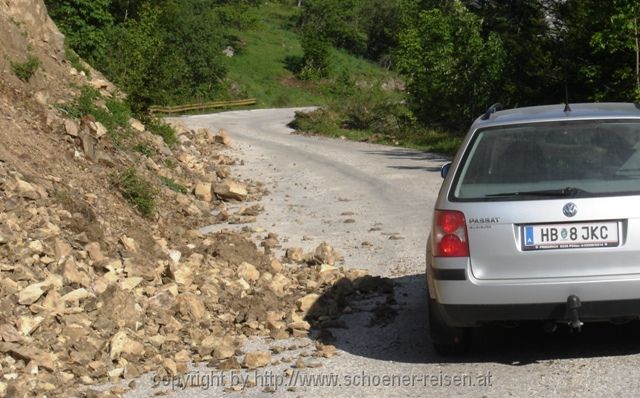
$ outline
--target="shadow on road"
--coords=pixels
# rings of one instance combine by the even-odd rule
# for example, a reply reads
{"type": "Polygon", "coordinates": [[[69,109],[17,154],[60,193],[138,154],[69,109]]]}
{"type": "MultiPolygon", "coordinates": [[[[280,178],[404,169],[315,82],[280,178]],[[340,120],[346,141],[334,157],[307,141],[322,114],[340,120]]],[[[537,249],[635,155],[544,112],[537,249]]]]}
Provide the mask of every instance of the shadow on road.
{"type": "Polygon", "coordinates": [[[382,156],[392,159],[405,160],[426,161],[447,162],[451,160],[450,157],[443,155],[403,148],[393,148],[395,149],[377,150],[368,150],[362,152],[366,154],[382,156]]]}
{"type": "MultiPolygon", "coordinates": [[[[629,355],[640,353],[640,322],[634,322],[624,325],[614,325],[607,323],[587,324],[581,333],[572,333],[563,325],[553,334],[544,333],[539,323],[526,324],[516,328],[490,327],[474,330],[472,349],[468,354],[454,357],[441,357],[434,352],[429,342],[425,284],[423,275],[411,275],[395,279],[395,297],[397,313],[386,325],[371,324],[372,317],[379,315],[376,306],[384,308],[389,299],[380,294],[363,302],[349,303],[354,309],[354,313],[342,317],[338,327],[321,330],[317,338],[325,340],[328,334],[331,338],[327,342],[353,355],[387,361],[406,363],[496,363],[517,366],[527,365],[544,360],[601,357],[629,355]]],[[[331,302],[321,298],[314,306],[322,306],[324,302],[331,302]]],[[[311,312],[324,310],[322,308],[312,308],[311,312]]]]}
{"type": "Polygon", "coordinates": [[[439,172],[441,169],[441,167],[427,166],[388,166],[388,168],[391,168],[401,170],[422,170],[432,172],[439,172]]]}

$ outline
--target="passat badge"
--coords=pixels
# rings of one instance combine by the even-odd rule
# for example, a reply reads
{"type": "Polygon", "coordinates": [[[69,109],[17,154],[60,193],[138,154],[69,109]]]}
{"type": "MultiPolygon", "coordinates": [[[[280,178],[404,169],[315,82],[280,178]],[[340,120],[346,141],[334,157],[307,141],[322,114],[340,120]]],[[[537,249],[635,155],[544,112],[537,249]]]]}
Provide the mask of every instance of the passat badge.
{"type": "Polygon", "coordinates": [[[570,202],[566,204],[565,204],[563,208],[563,214],[567,217],[572,217],[576,215],[577,213],[577,207],[574,203],[570,202]]]}

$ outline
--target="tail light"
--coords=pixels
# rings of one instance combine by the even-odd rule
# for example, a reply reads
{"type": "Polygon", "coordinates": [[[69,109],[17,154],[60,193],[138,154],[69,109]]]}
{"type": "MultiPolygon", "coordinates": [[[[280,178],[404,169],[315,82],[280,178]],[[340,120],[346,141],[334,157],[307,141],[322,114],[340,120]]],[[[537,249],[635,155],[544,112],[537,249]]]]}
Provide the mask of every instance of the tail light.
{"type": "Polygon", "coordinates": [[[468,242],[466,222],[464,214],[458,211],[435,210],[434,215],[434,222],[432,235],[434,255],[437,257],[469,257],[469,246],[468,242]]]}

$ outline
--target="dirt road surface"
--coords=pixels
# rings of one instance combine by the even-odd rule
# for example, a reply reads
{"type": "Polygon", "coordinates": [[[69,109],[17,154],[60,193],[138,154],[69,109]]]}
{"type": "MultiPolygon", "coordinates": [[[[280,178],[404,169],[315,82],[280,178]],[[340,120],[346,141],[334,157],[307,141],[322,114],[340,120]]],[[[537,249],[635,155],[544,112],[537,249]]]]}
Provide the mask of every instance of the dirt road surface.
{"type": "MultiPolygon", "coordinates": [[[[265,211],[254,225],[279,234],[284,247],[297,246],[310,250],[323,241],[329,242],[344,254],[346,266],[367,269],[373,274],[391,277],[396,283],[397,316],[372,324],[370,310],[376,303],[359,303],[351,315],[344,315],[345,327],[333,330],[339,355],[320,361],[321,367],[291,369],[291,362],[240,374],[224,373],[202,366],[181,380],[192,387],[171,386],[169,381],[143,379],[131,396],[148,396],[160,391],[176,397],[246,396],[305,397],[363,396],[380,397],[468,396],[472,397],[533,396],[635,396],[640,387],[640,325],[587,325],[582,334],[571,334],[564,328],[553,334],[544,334],[540,327],[526,326],[514,329],[488,329],[475,334],[472,353],[459,357],[441,358],[432,351],[427,334],[427,311],[425,303],[424,252],[434,201],[441,182],[439,168],[447,160],[442,156],[398,148],[324,138],[293,135],[286,125],[293,117],[294,109],[238,111],[182,118],[191,127],[224,128],[231,134],[234,149],[230,153],[242,159],[245,164],[236,167],[237,174],[265,182],[271,193],[263,202],[265,211]],[[240,388],[247,380],[256,387],[240,388]]],[[[306,340],[286,342],[297,347],[282,354],[305,355],[305,345],[314,342],[306,340]]],[[[257,348],[262,342],[252,342],[257,348]]]]}

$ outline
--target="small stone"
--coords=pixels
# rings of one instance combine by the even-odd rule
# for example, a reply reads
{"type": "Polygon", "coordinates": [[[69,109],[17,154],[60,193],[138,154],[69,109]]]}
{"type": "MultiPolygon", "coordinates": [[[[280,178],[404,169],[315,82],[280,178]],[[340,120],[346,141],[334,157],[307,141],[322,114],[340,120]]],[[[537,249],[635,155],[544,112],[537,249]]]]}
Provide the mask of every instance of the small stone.
{"type": "Polygon", "coordinates": [[[138,132],[144,132],[146,128],[145,127],[143,123],[138,120],[134,118],[130,118],[129,120],[129,124],[133,130],[137,131],[138,132]]]}
{"type": "Polygon", "coordinates": [[[192,293],[183,293],[177,297],[176,302],[179,312],[183,315],[188,316],[195,321],[199,321],[207,319],[209,315],[207,311],[203,300],[201,296],[198,296],[192,293]]]}
{"type": "Polygon", "coordinates": [[[116,333],[111,340],[110,349],[110,358],[113,360],[118,359],[123,354],[127,354],[136,356],[140,356],[144,354],[145,350],[143,345],[137,341],[133,340],[128,337],[126,332],[122,331],[116,333]]]}
{"type": "Polygon", "coordinates": [[[180,251],[176,250],[169,250],[169,256],[171,259],[175,264],[179,263],[182,256],[182,254],[180,251]]]}
{"type": "Polygon", "coordinates": [[[180,285],[190,285],[193,281],[193,274],[194,272],[192,268],[189,263],[180,263],[182,264],[175,263],[171,263],[170,268],[171,274],[176,283],[180,285]]]}
{"type": "Polygon", "coordinates": [[[222,360],[227,359],[233,357],[235,354],[235,349],[230,345],[223,343],[215,347],[213,355],[215,359],[222,360]]]}
{"type": "Polygon", "coordinates": [[[70,302],[77,301],[85,299],[91,295],[85,288],[80,288],[72,291],[68,293],[61,297],[62,302],[70,302]]]}
{"type": "Polygon", "coordinates": [[[271,282],[269,283],[268,288],[275,293],[278,297],[282,297],[285,293],[288,287],[291,286],[292,281],[285,276],[281,274],[276,274],[273,278],[271,282]]]}
{"type": "Polygon", "coordinates": [[[231,144],[231,139],[225,129],[220,129],[214,139],[216,143],[228,146],[231,144]]]}
{"type": "Polygon", "coordinates": [[[212,184],[210,183],[198,182],[195,187],[194,190],[194,195],[195,195],[197,199],[207,202],[211,202],[213,198],[212,193],[212,184]]]}
{"type": "Polygon", "coordinates": [[[245,367],[250,369],[254,369],[266,366],[271,363],[271,351],[254,351],[252,352],[248,352],[245,356],[244,363],[243,363],[245,367]]]}
{"type": "Polygon", "coordinates": [[[319,353],[322,357],[329,358],[333,357],[336,353],[336,347],[332,345],[324,345],[320,348],[319,353]]]}
{"type": "Polygon", "coordinates": [[[96,121],[97,122],[92,122],[89,124],[89,128],[90,128],[95,137],[100,138],[105,135],[106,135],[108,131],[105,126],[101,123],[96,121]]]}
{"type": "Polygon", "coordinates": [[[178,374],[178,370],[176,362],[173,359],[169,358],[164,358],[162,362],[163,367],[169,375],[169,376],[174,377],[178,374]]]}
{"type": "Polygon", "coordinates": [[[339,268],[336,267],[328,264],[322,264],[320,267],[320,273],[327,273],[335,271],[339,268]]]}
{"type": "Polygon", "coordinates": [[[18,318],[17,323],[18,328],[24,336],[28,336],[40,326],[44,319],[43,317],[38,316],[34,317],[22,316],[18,318]]]}
{"type": "Polygon", "coordinates": [[[22,197],[33,200],[36,200],[40,198],[40,196],[38,192],[34,186],[28,182],[18,179],[16,182],[17,191],[22,197]]]}
{"type": "Polygon", "coordinates": [[[295,322],[292,322],[286,325],[291,329],[296,330],[302,330],[306,331],[310,330],[311,326],[309,322],[305,321],[299,321],[295,322]]]}
{"type": "Polygon", "coordinates": [[[128,237],[124,234],[120,239],[120,241],[126,250],[132,253],[136,253],[138,250],[138,246],[137,242],[133,239],[128,237]]]}
{"type": "Polygon", "coordinates": [[[276,259],[272,259],[270,263],[270,268],[273,273],[278,273],[282,271],[283,267],[281,262],[276,259]]]}
{"type": "Polygon", "coordinates": [[[286,259],[296,263],[300,263],[304,262],[304,252],[302,248],[297,247],[287,248],[285,255],[286,259]]]}
{"type": "Polygon", "coordinates": [[[71,136],[77,137],[79,132],[79,128],[78,124],[74,121],[70,119],[65,119],[64,123],[65,133],[71,136]]]}
{"type": "Polygon", "coordinates": [[[124,279],[120,282],[120,286],[122,290],[124,290],[129,291],[135,289],[141,282],[142,284],[143,278],[141,277],[137,277],[133,276],[135,277],[129,277],[124,279]]]}
{"type": "Polygon", "coordinates": [[[37,301],[44,293],[45,289],[48,285],[48,283],[43,282],[30,285],[25,288],[18,293],[18,300],[19,304],[26,305],[30,305],[37,301]]]}
{"type": "Polygon", "coordinates": [[[115,368],[113,369],[108,371],[107,374],[110,378],[121,378],[124,373],[124,368],[122,368],[118,367],[120,368],[115,368]]]}
{"type": "Polygon", "coordinates": [[[218,196],[223,200],[234,200],[241,201],[245,200],[248,194],[247,189],[245,185],[241,183],[231,179],[226,179],[219,183],[215,184],[214,193],[218,196]]]}
{"type": "Polygon", "coordinates": [[[238,269],[238,276],[248,281],[257,281],[260,277],[260,273],[255,266],[247,262],[243,262],[238,269]]]}
{"type": "Polygon", "coordinates": [[[242,278],[241,278],[234,282],[242,288],[240,289],[247,290],[248,290],[252,287],[242,278]]]}
{"type": "Polygon", "coordinates": [[[241,368],[239,363],[236,357],[232,357],[230,358],[222,361],[218,364],[218,368],[222,371],[236,370],[241,368]]]}
{"type": "Polygon", "coordinates": [[[297,301],[298,306],[301,311],[306,314],[313,306],[318,300],[320,297],[320,295],[315,293],[310,293],[312,294],[308,294],[297,301]]]}
{"type": "Polygon", "coordinates": [[[7,323],[2,323],[0,326],[0,337],[3,341],[8,342],[18,342],[23,340],[23,336],[14,326],[7,323]]]}
{"type": "Polygon", "coordinates": [[[97,242],[93,242],[86,245],[85,249],[88,253],[90,258],[95,262],[99,262],[105,260],[105,257],[101,250],[100,244],[97,242]]]}

